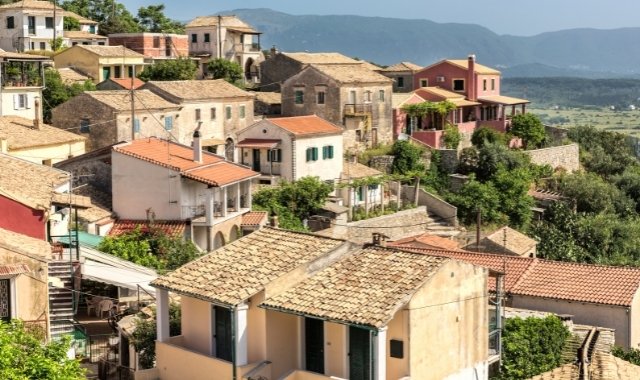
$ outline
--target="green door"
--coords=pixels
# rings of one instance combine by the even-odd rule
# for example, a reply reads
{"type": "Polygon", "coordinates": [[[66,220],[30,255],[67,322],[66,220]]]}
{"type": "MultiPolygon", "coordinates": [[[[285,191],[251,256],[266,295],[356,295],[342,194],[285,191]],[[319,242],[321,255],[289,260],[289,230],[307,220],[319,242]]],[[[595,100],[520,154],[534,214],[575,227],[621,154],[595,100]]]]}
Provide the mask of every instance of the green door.
{"type": "Polygon", "coordinates": [[[349,328],[349,380],[371,380],[371,355],[370,332],[367,330],[351,326],[349,328]]]}
{"type": "Polygon", "coordinates": [[[110,75],[111,71],[110,67],[103,67],[102,72],[103,70],[103,80],[106,80],[110,78],[110,75]]]}
{"type": "Polygon", "coordinates": [[[253,149],[253,161],[252,170],[256,172],[261,172],[261,164],[260,160],[261,156],[261,152],[260,149],[253,149]]]}
{"type": "Polygon", "coordinates": [[[305,318],[305,348],[306,370],[309,371],[324,374],[324,324],[321,320],[310,318],[305,318]]]}
{"type": "Polygon", "coordinates": [[[232,343],[231,339],[232,335],[231,330],[231,313],[229,309],[223,308],[218,306],[214,306],[215,330],[214,328],[215,346],[215,356],[220,359],[231,361],[232,357],[231,353],[232,347],[232,343]]]}

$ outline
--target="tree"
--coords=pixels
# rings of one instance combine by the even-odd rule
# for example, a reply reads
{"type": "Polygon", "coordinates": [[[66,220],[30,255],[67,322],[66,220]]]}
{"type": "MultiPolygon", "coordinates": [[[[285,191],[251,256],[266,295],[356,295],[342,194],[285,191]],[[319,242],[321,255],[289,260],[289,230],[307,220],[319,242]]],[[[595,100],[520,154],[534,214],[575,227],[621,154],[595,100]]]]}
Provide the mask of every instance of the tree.
{"type": "Polygon", "coordinates": [[[435,104],[429,101],[425,101],[420,103],[406,104],[402,106],[402,109],[407,115],[411,120],[411,124],[414,128],[418,126],[418,120],[420,120],[430,113],[432,113],[435,108],[435,104]]]}
{"type": "Polygon", "coordinates": [[[422,159],[423,150],[419,147],[412,145],[409,141],[399,140],[393,144],[391,153],[394,157],[392,168],[392,172],[395,174],[406,174],[412,172],[417,172],[424,171],[425,169],[422,159]]]}
{"type": "Polygon", "coordinates": [[[613,355],[631,363],[636,365],[640,365],[640,349],[633,348],[625,349],[619,346],[614,346],[611,351],[613,355]]]}
{"type": "MultiPolygon", "coordinates": [[[[144,318],[144,315],[139,315],[135,323],[135,328],[130,341],[139,355],[140,364],[143,369],[153,368],[156,357],[155,346],[157,337],[156,318],[156,311],[154,308],[152,318],[144,318]]],[[[181,310],[179,305],[171,303],[169,306],[169,332],[170,336],[176,336],[181,334],[181,310]]]]}
{"type": "Polygon", "coordinates": [[[454,125],[447,123],[444,129],[443,137],[443,141],[446,148],[451,149],[457,149],[459,144],[462,139],[462,136],[458,129],[456,125],[454,125]]]}
{"type": "Polygon", "coordinates": [[[507,170],[511,170],[522,167],[528,167],[530,164],[530,157],[520,151],[514,151],[509,149],[504,145],[493,143],[486,143],[479,151],[477,174],[478,179],[482,181],[490,180],[498,171],[502,167],[507,170]]]}
{"type": "Polygon", "coordinates": [[[526,148],[537,147],[545,140],[546,134],[544,126],[538,117],[531,113],[526,113],[524,114],[519,114],[512,117],[511,124],[511,132],[513,135],[521,138],[525,147],[526,148]]]}
{"type": "Polygon", "coordinates": [[[68,16],[65,15],[63,20],[64,24],[63,29],[66,31],[76,31],[80,30],[80,24],[78,19],[68,16]]]}
{"type": "Polygon", "coordinates": [[[635,209],[635,203],[630,199],[619,189],[614,185],[607,182],[596,174],[587,172],[585,173],[579,173],[563,175],[558,179],[557,188],[563,195],[571,199],[575,200],[577,211],[581,212],[594,214],[601,213],[616,213],[622,216],[630,215],[635,209]]]}
{"type": "Polygon", "coordinates": [[[227,60],[223,58],[218,58],[209,62],[207,66],[207,72],[211,75],[213,79],[223,79],[232,84],[237,84],[242,78],[242,67],[238,63],[227,60]]]}
{"type": "Polygon", "coordinates": [[[88,80],[83,83],[64,84],[57,70],[53,69],[45,69],[45,87],[43,90],[43,108],[44,120],[47,124],[51,122],[51,110],[71,98],[85,91],[90,91],[95,90],[95,86],[92,82],[88,80]]]}
{"type": "Polygon", "coordinates": [[[164,12],[165,8],[164,4],[160,4],[156,5],[151,5],[139,8],[137,16],[137,20],[144,31],[156,33],[170,33],[183,34],[185,25],[181,22],[172,20],[165,16],[164,12]]]}
{"type": "Polygon", "coordinates": [[[191,80],[195,79],[197,68],[197,64],[191,59],[184,57],[178,57],[180,58],[169,60],[162,60],[157,62],[152,65],[146,67],[138,76],[141,79],[145,81],[153,80],[158,81],[183,80],[191,80]]]}
{"type": "Polygon", "coordinates": [[[441,128],[444,129],[446,124],[446,118],[449,113],[457,108],[457,106],[452,102],[448,100],[443,100],[445,101],[436,102],[433,110],[437,113],[439,114],[441,121],[441,128]]]}
{"type": "Polygon", "coordinates": [[[527,379],[557,367],[562,363],[562,352],[566,341],[571,335],[567,327],[555,315],[544,318],[531,317],[524,319],[517,317],[506,320],[503,331],[503,351],[501,367],[501,379],[515,380],[520,379],[527,379]]]}
{"type": "Polygon", "coordinates": [[[124,5],[113,0],[67,0],[59,5],[64,9],[75,13],[81,16],[98,22],[98,32],[103,35],[115,33],[129,33],[143,31],[137,21],[124,5]]]}
{"type": "Polygon", "coordinates": [[[476,147],[480,148],[489,143],[493,143],[501,145],[506,145],[507,140],[505,134],[501,132],[497,131],[492,128],[484,126],[479,127],[473,133],[471,139],[472,144],[476,147]]]}
{"type": "Polygon", "coordinates": [[[622,173],[629,167],[639,165],[632,148],[625,135],[618,133],[609,131],[599,130],[592,126],[579,126],[569,129],[568,137],[579,144],[581,149],[581,162],[586,170],[594,172],[605,178],[622,173]]]}
{"type": "Polygon", "coordinates": [[[70,337],[64,337],[60,340],[47,343],[43,343],[42,339],[25,328],[24,324],[17,319],[10,322],[0,321],[0,350],[2,354],[0,358],[0,378],[5,379],[85,379],[84,370],[77,359],[67,359],[67,352],[70,347],[70,337]]]}

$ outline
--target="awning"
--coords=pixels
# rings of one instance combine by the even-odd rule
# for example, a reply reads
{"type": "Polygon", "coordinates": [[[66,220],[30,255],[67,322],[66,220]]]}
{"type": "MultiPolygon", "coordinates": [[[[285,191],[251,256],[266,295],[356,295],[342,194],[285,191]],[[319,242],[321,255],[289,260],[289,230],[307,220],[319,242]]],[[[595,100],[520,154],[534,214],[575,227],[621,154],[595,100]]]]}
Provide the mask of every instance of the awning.
{"type": "Polygon", "coordinates": [[[479,101],[484,102],[500,104],[509,105],[527,104],[531,102],[529,100],[516,98],[505,96],[489,96],[485,97],[478,98],[479,101]]]}
{"type": "Polygon", "coordinates": [[[0,277],[10,277],[25,273],[28,273],[32,271],[29,268],[26,264],[9,264],[5,265],[1,265],[0,268],[0,277]]]}
{"type": "Polygon", "coordinates": [[[244,148],[267,149],[274,149],[282,140],[270,139],[246,139],[241,141],[237,145],[237,147],[244,148]]]}
{"type": "Polygon", "coordinates": [[[151,294],[155,294],[155,289],[148,284],[157,278],[157,275],[152,275],[131,269],[115,267],[110,265],[90,260],[86,260],[82,265],[82,278],[110,284],[130,289],[137,290],[138,285],[151,294]]]}
{"type": "Polygon", "coordinates": [[[249,27],[235,26],[227,26],[225,30],[232,31],[247,34],[251,34],[258,35],[263,33],[259,32],[254,29],[249,27]]]}
{"type": "Polygon", "coordinates": [[[225,141],[221,139],[217,139],[211,138],[209,139],[203,139],[202,141],[202,145],[203,147],[212,146],[224,145],[225,143],[225,141]]]}
{"type": "Polygon", "coordinates": [[[474,106],[479,105],[482,103],[467,100],[465,99],[451,99],[450,101],[455,105],[458,107],[470,106],[474,106]]]}

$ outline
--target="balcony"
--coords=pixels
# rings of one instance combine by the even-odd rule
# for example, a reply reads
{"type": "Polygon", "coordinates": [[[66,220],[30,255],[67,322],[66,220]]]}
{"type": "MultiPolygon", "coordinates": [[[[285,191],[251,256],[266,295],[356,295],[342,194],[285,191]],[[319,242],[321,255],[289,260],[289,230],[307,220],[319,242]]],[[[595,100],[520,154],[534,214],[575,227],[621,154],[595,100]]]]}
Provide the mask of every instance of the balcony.
{"type": "Polygon", "coordinates": [[[344,116],[349,116],[358,117],[370,115],[372,112],[372,105],[369,103],[358,104],[348,103],[344,105],[344,116]]]}

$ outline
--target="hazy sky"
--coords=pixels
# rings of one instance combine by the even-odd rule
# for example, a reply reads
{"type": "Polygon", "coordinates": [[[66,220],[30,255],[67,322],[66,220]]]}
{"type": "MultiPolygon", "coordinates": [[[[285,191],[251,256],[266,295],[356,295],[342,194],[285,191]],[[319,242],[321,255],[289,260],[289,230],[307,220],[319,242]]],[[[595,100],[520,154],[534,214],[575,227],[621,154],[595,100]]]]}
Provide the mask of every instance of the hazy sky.
{"type": "Polygon", "coordinates": [[[387,17],[428,19],[437,22],[475,23],[484,26],[499,34],[510,34],[523,36],[537,34],[542,32],[585,27],[604,29],[640,26],[640,1],[636,0],[467,0],[399,0],[391,1],[369,0],[323,0],[319,1],[303,0],[230,0],[214,1],[180,0],[120,0],[134,15],[140,6],[164,3],[169,17],[180,20],[189,20],[198,15],[209,15],[217,12],[243,8],[269,8],[291,14],[346,14],[387,17]]]}

